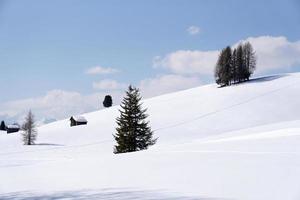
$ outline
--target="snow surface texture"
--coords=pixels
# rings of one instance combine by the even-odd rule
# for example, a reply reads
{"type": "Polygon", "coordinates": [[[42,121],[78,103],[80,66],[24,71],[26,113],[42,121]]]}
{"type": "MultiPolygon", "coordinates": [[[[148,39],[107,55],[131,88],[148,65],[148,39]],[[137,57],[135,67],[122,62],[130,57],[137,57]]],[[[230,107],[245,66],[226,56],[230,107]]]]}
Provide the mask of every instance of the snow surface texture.
{"type": "Polygon", "coordinates": [[[157,144],[146,151],[117,155],[113,154],[115,119],[118,115],[118,106],[83,115],[90,123],[86,126],[70,127],[68,119],[48,124],[39,128],[37,146],[22,146],[20,133],[8,135],[0,131],[0,199],[8,200],[13,199],[25,200],[38,199],[181,199],[189,200],[193,199],[206,200],[219,199],[263,200],[300,200],[300,73],[296,73],[256,79],[246,83],[223,88],[213,84],[152,98],[144,101],[144,106],[148,108],[152,127],[158,140],[157,144]]]}

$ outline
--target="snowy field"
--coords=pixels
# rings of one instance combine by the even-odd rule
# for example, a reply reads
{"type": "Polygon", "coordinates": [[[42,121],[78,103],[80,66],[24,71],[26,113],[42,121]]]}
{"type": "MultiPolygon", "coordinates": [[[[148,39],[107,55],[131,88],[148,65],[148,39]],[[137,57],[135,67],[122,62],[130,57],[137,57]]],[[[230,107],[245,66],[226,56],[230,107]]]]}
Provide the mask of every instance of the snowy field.
{"type": "Polygon", "coordinates": [[[22,146],[20,133],[10,135],[0,132],[0,200],[17,199],[21,200],[42,199],[132,199],[156,200],[160,199],[189,200],[195,199],[204,200],[230,199],[251,200],[300,200],[300,73],[295,73],[255,79],[247,83],[221,88],[214,84],[156,97],[144,101],[144,106],[148,108],[152,128],[158,140],[157,144],[146,151],[117,155],[113,154],[115,119],[118,115],[118,106],[84,115],[88,121],[88,126],[70,127],[68,120],[59,121],[40,127],[37,144],[33,146],[22,146]]]}

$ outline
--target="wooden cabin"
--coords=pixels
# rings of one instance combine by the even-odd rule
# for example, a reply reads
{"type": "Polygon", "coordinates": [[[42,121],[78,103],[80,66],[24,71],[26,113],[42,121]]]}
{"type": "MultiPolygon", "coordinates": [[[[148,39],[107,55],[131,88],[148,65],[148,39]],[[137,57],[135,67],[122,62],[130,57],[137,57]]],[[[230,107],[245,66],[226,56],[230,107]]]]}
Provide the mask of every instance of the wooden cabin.
{"type": "Polygon", "coordinates": [[[85,117],[81,116],[72,116],[70,119],[70,124],[71,128],[73,126],[83,125],[87,125],[88,122],[85,117]]]}
{"type": "Polygon", "coordinates": [[[7,125],[6,128],[7,134],[18,132],[20,130],[20,126],[15,124],[11,125],[7,125]]]}

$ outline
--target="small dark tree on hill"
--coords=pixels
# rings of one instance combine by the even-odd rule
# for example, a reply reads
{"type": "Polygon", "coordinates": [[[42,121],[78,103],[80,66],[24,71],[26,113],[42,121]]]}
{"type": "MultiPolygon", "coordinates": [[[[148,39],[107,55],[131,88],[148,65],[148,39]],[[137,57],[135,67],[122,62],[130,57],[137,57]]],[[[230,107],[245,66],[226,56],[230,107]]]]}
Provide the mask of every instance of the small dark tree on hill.
{"type": "Polygon", "coordinates": [[[29,111],[26,117],[23,125],[22,126],[22,133],[23,141],[24,145],[33,145],[35,141],[37,136],[37,132],[35,123],[34,116],[31,111],[29,111]]]}
{"type": "Polygon", "coordinates": [[[1,121],[0,130],[5,131],[6,130],[6,126],[4,121],[1,121]]]}
{"type": "Polygon", "coordinates": [[[114,149],[114,153],[121,153],[132,152],[147,149],[150,145],[154,145],[157,139],[153,139],[153,133],[149,125],[149,122],[145,119],[149,116],[145,113],[147,109],[142,109],[142,105],[141,101],[142,97],[140,96],[139,89],[135,88],[136,87],[129,86],[128,90],[126,91],[126,95],[123,100],[121,104],[120,117],[117,118],[117,126],[116,130],[117,132],[114,136],[117,143],[114,149]]]}
{"type": "Polygon", "coordinates": [[[107,108],[112,106],[113,103],[112,98],[110,95],[106,95],[103,102],[103,106],[107,108]]]}

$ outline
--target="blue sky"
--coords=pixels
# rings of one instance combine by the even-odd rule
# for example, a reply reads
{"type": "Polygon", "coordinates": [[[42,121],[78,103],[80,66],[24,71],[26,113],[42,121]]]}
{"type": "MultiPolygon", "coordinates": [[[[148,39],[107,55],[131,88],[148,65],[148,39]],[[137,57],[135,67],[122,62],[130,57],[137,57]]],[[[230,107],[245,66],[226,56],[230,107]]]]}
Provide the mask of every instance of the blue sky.
{"type": "MultiPolygon", "coordinates": [[[[16,100],[40,97],[53,90],[71,91],[86,95],[98,92],[112,92],[108,89],[104,91],[92,85],[94,83],[109,80],[119,84],[119,90],[129,83],[145,87],[155,84],[156,79],[162,78],[166,75],[174,75],[171,80],[188,80],[193,79],[193,85],[213,81],[211,74],[200,69],[195,71],[194,75],[179,72],[174,63],[178,55],[173,53],[183,49],[185,57],[187,52],[208,52],[217,51],[227,45],[233,45],[242,40],[253,38],[254,43],[262,36],[271,36],[269,43],[273,44],[273,40],[278,41],[283,49],[294,47],[283,51],[292,53],[292,63],[279,62],[282,66],[270,67],[260,72],[262,74],[299,71],[299,60],[295,58],[299,56],[300,25],[300,2],[296,0],[268,1],[255,0],[251,1],[228,1],[172,0],[146,1],[130,0],[126,1],[118,0],[103,1],[61,0],[42,1],[34,0],[21,1],[13,0],[8,1],[0,0],[0,66],[2,76],[0,82],[2,94],[0,98],[0,104],[16,100]],[[89,75],[85,71],[98,66],[117,69],[119,73],[89,75]],[[187,29],[192,26],[197,27],[198,33],[190,34],[187,29]],[[154,67],[153,61],[158,58],[159,62],[158,67],[154,67]],[[169,55],[173,55],[175,60],[171,62],[169,55]],[[282,36],[281,40],[275,39],[282,36]]],[[[168,89],[167,87],[161,93],[177,90],[176,88],[168,89]]],[[[191,54],[198,58],[200,54],[191,54]]],[[[191,64],[186,61],[185,66],[191,64]]],[[[117,86],[112,88],[115,92],[117,86]]]]}

